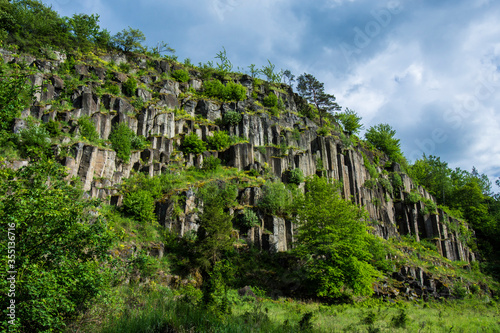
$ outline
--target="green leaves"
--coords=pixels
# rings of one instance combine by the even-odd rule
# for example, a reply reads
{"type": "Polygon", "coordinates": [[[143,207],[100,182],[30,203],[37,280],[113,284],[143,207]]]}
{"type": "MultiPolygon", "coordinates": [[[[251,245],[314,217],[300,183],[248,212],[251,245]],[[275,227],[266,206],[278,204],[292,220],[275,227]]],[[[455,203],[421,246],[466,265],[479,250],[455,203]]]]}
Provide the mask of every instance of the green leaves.
{"type": "Polygon", "coordinates": [[[224,86],[224,84],[218,80],[211,80],[207,81],[204,81],[204,95],[208,97],[212,97],[217,98],[223,101],[241,101],[246,99],[246,88],[239,84],[235,83],[231,81],[224,86]]]}
{"type": "Polygon", "coordinates": [[[341,110],[341,107],[334,101],[336,100],[335,96],[325,93],[324,88],[324,84],[318,81],[313,75],[304,73],[298,77],[298,83],[297,87],[299,94],[316,107],[319,113],[320,119],[320,126],[323,126],[323,118],[328,112],[341,110]]]}
{"type": "Polygon", "coordinates": [[[116,47],[126,52],[139,52],[144,50],[142,43],[145,42],[146,38],[143,32],[138,29],[134,29],[130,27],[128,29],[124,29],[112,37],[112,41],[115,46],[116,47]]]}
{"type": "Polygon", "coordinates": [[[400,146],[400,140],[395,138],[396,132],[389,124],[379,124],[369,128],[365,135],[366,140],[378,149],[382,151],[388,155],[391,160],[400,163],[404,162],[405,160],[402,154],[400,146]]]}
{"type": "MultiPolygon", "coordinates": [[[[15,224],[16,250],[15,266],[18,273],[16,284],[16,304],[17,314],[23,331],[38,332],[51,330],[60,331],[64,329],[66,321],[74,318],[103,287],[106,278],[96,261],[105,257],[111,241],[111,236],[105,223],[97,212],[96,201],[82,200],[82,193],[78,187],[67,183],[64,167],[53,161],[42,160],[16,171],[4,172],[0,173],[0,221],[15,224]]],[[[7,242],[0,242],[0,253],[7,253],[7,242]]],[[[5,295],[6,282],[2,279],[0,283],[1,293],[5,295]]],[[[6,267],[6,255],[0,258],[2,267],[6,267]]],[[[6,329],[5,323],[2,316],[2,329],[6,329]]]]}
{"type": "Polygon", "coordinates": [[[328,180],[315,176],[306,183],[306,193],[303,199],[297,203],[297,222],[298,226],[297,245],[294,251],[301,257],[309,259],[305,268],[308,276],[314,283],[316,296],[331,298],[340,297],[345,291],[346,287],[351,289],[353,293],[367,295],[372,293],[371,285],[377,272],[368,262],[371,257],[368,246],[368,236],[366,224],[367,213],[350,202],[341,198],[337,185],[328,183],[328,180]]]}
{"type": "Polygon", "coordinates": [[[356,112],[355,111],[348,108],[345,108],[347,109],[343,112],[336,115],[337,119],[339,120],[343,127],[344,131],[349,132],[347,133],[351,135],[354,134],[358,134],[361,129],[363,129],[363,125],[360,122],[362,118],[358,116],[356,112]]]}
{"type": "Polygon", "coordinates": [[[193,132],[185,136],[181,146],[181,150],[185,153],[187,154],[191,153],[195,154],[199,154],[207,150],[206,143],[197,136],[196,133],[193,132]]]}

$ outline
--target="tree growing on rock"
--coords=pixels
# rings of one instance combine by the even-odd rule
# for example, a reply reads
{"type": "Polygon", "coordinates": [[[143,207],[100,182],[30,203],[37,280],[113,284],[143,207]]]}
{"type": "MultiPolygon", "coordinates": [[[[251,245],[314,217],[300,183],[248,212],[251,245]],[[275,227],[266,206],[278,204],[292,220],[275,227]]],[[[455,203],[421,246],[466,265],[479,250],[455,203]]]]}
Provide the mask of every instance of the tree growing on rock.
{"type": "Polygon", "coordinates": [[[134,29],[128,26],[128,29],[124,29],[112,37],[114,46],[126,52],[141,51],[145,50],[142,44],[146,39],[145,34],[138,29],[134,29]]]}
{"type": "Polygon", "coordinates": [[[314,105],[318,112],[320,119],[320,126],[323,126],[323,120],[324,116],[333,111],[338,111],[342,108],[335,102],[336,100],[335,96],[330,94],[325,93],[324,88],[324,83],[319,82],[313,75],[304,73],[298,77],[298,83],[297,88],[300,95],[306,99],[309,103],[314,105]]]}
{"type": "Polygon", "coordinates": [[[329,183],[327,179],[315,176],[306,183],[306,192],[304,197],[297,205],[297,220],[298,230],[296,246],[294,252],[306,262],[304,268],[317,296],[332,299],[344,296],[349,289],[356,295],[368,295],[372,293],[372,284],[378,272],[369,262],[372,257],[370,253],[370,237],[367,231],[366,221],[367,215],[365,211],[349,201],[344,200],[341,196],[337,185],[329,183]]]}

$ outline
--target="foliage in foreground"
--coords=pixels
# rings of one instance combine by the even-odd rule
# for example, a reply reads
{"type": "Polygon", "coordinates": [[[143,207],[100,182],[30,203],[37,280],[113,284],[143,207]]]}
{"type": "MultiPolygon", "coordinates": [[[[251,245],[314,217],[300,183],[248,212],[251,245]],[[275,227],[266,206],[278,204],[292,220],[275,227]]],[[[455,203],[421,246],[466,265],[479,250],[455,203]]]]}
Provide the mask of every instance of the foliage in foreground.
{"type": "Polygon", "coordinates": [[[66,175],[63,166],[53,161],[39,161],[17,171],[6,169],[0,170],[0,218],[4,230],[13,229],[15,247],[8,251],[7,242],[0,242],[2,271],[17,270],[14,297],[7,298],[10,283],[5,278],[0,281],[1,290],[2,318],[0,324],[3,330],[7,328],[7,304],[11,298],[15,299],[16,324],[10,327],[26,332],[40,332],[48,330],[62,330],[68,321],[89,305],[89,301],[99,293],[106,284],[106,275],[99,267],[99,263],[106,255],[111,238],[104,222],[97,213],[95,202],[82,199],[82,191],[74,184],[68,184],[64,179],[66,175]],[[15,267],[7,266],[8,262],[7,252],[14,256],[15,267]]]}
{"type": "Polygon", "coordinates": [[[465,332],[497,332],[500,328],[497,320],[498,306],[495,301],[485,298],[472,298],[460,301],[419,303],[397,302],[392,304],[372,299],[353,305],[334,305],[328,306],[311,302],[304,303],[282,298],[274,300],[265,297],[256,299],[250,296],[238,296],[235,290],[229,290],[232,313],[220,316],[199,305],[199,297],[190,287],[176,291],[162,289],[151,293],[142,292],[134,293],[122,301],[129,304],[122,312],[111,315],[105,326],[97,330],[104,333],[121,332],[166,332],[170,331],[183,332],[338,332],[448,332],[452,331],[465,332]],[[173,301],[176,294],[182,295],[176,297],[179,301],[173,301]],[[138,302],[143,305],[137,307],[138,302]]]}
{"type": "Polygon", "coordinates": [[[330,298],[338,298],[344,295],[347,289],[351,289],[354,294],[369,295],[373,292],[372,283],[378,274],[375,268],[369,264],[371,257],[369,247],[367,227],[364,221],[367,219],[367,212],[352,203],[343,199],[338,190],[338,186],[329,183],[327,179],[316,176],[306,182],[306,193],[303,200],[298,205],[297,218],[298,232],[295,253],[305,261],[305,268],[308,278],[314,283],[316,296],[330,298]]]}

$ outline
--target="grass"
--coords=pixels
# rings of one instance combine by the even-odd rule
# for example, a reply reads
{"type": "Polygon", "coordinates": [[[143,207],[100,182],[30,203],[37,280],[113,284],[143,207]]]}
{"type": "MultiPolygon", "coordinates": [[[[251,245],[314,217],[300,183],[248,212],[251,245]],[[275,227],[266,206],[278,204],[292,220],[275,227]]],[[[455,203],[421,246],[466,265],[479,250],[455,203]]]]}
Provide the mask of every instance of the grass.
{"type": "MultiPolygon", "coordinates": [[[[455,301],[431,302],[407,302],[385,303],[379,300],[371,299],[356,304],[328,305],[312,302],[301,302],[286,298],[275,300],[268,298],[254,298],[247,296],[240,297],[232,289],[232,313],[223,315],[209,311],[192,298],[181,296],[182,292],[162,287],[133,287],[120,287],[108,300],[115,306],[101,313],[102,317],[98,319],[86,317],[86,330],[105,333],[124,332],[294,332],[500,332],[500,317],[498,305],[487,297],[455,301]]],[[[93,314],[97,316],[100,312],[93,308],[93,314]]],[[[189,293],[190,288],[183,291],[189,293]]]]}

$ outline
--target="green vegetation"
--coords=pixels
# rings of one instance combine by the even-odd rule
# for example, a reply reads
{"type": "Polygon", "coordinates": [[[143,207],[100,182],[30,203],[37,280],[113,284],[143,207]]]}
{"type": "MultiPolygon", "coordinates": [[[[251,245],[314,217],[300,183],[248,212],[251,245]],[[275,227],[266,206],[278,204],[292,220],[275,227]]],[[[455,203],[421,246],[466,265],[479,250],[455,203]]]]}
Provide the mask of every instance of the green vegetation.
{"type": "Polygon", "coordinates": [[[123,83],[122,88],[123,92],[126,96],[130,97],[135,96],[135,95],[137,88],[137,81],[135,78],[131,77],[130,77],[123,83]]]}
{"type": "Polygon", "coordinates": [[[213,133],[213,136],[211,136],[207,138],[208,148],[212,150],[222,150],[228,147],[232,144],[232,140],[230,136],[224,131],[218,131],[213,133]]]}
{"type": "MultiPolygon", "coordinates": [[[[7,267],[8,253],[14,255],[17,274],[15,289],[16,324],[12,327],[23,331],[38,332],[64,329],[66,324],[91,305],[89,301],[98,294],[106,285],[107,271],[99,268],[99,262],[105,258],[110,244],[111,236],[104,221],[99,214],[92,214],[97,211],[96,201],[82,199],[83,192],[74,184],[68,184],[63,166],[53,161],[39,161],[17,171],[2,169],[0,173],[0,215],[6,229],[11,228],[13,238],[9,239],[15,243],[15,252],[7,249],[7,242],[0,242],[2,267],[7,267]]],[[[11,282],[3,278],[0,282],[3,306],[11,282]]],[[[2,319],[0,323],[3,331],[8,331],[7,305],[2,307],[2,319]]]]}
{"type": "Polygon", "coordinates": [[[208,81],[204,81],[204,95],[213,98],[217,98],[223,101],[240,101],[246,99],[246,88],[239,84],[233,82],[229,82],[225,85],[218,80],[212,80],[208,81]]]}
{"type": "Polygon", "coordinates": [[[185,136],[182,142],[181,149],[184,153],[188,154],[191,153],[195,154],[199,154],[207,150],[207,148],[206,143],[197,136],[196,133],[193,132],[188,135],[185,136]]]}
{"type": "Polygon", "coordinates": [[[382,151],[389,156],[390,160],[400,163],[405,163],[405,160],[401,151],[400,144],[400,140],[395,138],[396,132],[390,125],[386,124],[379,124],[369,128],[365,134],[366,140],[376,148],[382,151]]]}
{"type": "Polygon", "coordinates": [[[171,75],[176,81],[183,82],[188,82],[190,78],[189,74],[187,71],[180,69],[179,70],[175,70],[171,75]]]}
{"type": "Polygon", "coordinates": [[[81,137],[86,139],[90,141],[91,142],[97,142],[99,139],[99,135],[94,125],[91,120],[89,116],[83,116],[78,119],[79,132],[81,137]]]}
{"type": "MultiPolygon", "coordinates": [[[[164,41],[149,49],[143,46],[145,35],[130,27],[113,36],[98,27],[99,15],[76,14],[65,19],[37,0],[0,1],[0,40],[16,59],[0,65],[0,217],[7,228],[15,229],[16,251],[16,324],[10,327],[6,315],[10,282],[0,281],[1,331],[134,332],[234,332],[431,331],[498,331],[497,280],[500,275],[498,251],[500,196],[492,193],[490,180],[476,171],[451,170],[446,163],[434,156],[424,157],[408,167],[394,130],[386,123],[369,128],[364,141],[356,137],[362,127],[360,116],[350,108],[333,116],[330,112],[340,110],[334,96],[324,93],[324,85],[307,73],[297,78],[301,97],[292,96],[280,80],[291,84],[294,78],[290,71],[277,71],[270,61],[259,70],[254,64],[248,67],[254,80],[249,103],[244,102],[248,93],[241,73],[235,73],[224,48],[216,55],[217,62],[194,66],[188,57],[181,65],[174,56],[160,55],[175,52],[164,41]],[[418,212],[417,224],[441,221],[439,238],[423,239],[423,235],[398,235],[382,216],[391,204],[418,212]],[[110,159],[109,147],[125,164],[114,170],[102,169],[118,161],[99,161],[87,170],[85,186],[92,189],[84,195],[78,178],[69,179],[61,162],[72,167],[71,174],[84,174],[84,168],[75,169],[71,163],[83,155],[95,162],[96,147],[110,159]],[[451,262],[441,256],[446,230],[487,262],[451,262]],[[358,197],[350,178],[336,182],[326,179],[342,169],[335,159],[349,162],[364,179],[370,198],[358,197]],[[246,135],[261,142],[252,159],[239,170],[226,165],[244,159],[226,148],[246,140],[229,134],[246,135]],[[202,91],[178,83],[180,108],[168,109],[159,104],[172,81],[189,82],[190,75],[204,79],[202,91]],[[425,282],[434,280],[440,301],[422,301],[434,293],[426,289],[427,296],[409,294],[420,279],[397,280],[405,269],[421,271],[425,282]],[[26,67],[19,52],[29,52],[60,67],[55,74],[26,67]],[[202,117],[195,102],[210,98],[223,116],[215,120],[202,117]],[[439,206],[418,188],[403,193],[404,171],[437,198],[439,206]],[[293,166],[307,162],[310,155],[316,160],[317,176],[305,178],[302,170],[293,166]],[[375,218],[343,196],[344,192],[353,194],[353,201],[378,206],[375,218]],[[114,124],[108,140],[100,139],[100,131],[110,124],[114,124]],[[375,231],[399,236],[385,240],[370,234],[375,231]],[[25,77],[35,74],[42,87],[34,87],[25,77]],[[360,152],[368,175],[356,165],[360,152]],[[263,127],[254,126],[252,118],[261,114],[263,127]],[[32,117],[16,120],[29,107],[32,117]],[[337,147],[338,156],[329,156],[328,147],[337,147]],[[136,127],[149,138],[138,136],[129,126],[136,127]],[[302,146],[307,139],[316,140],[310,148],[302,146]],[[374,290],[391,302],[372,297],[374,290]],[[120,60],[110,61],[109,54],[120,55],[120,60]],[[285,109],[295,103],[298,113],[285,109]],[[89,194],[98,195],[102,200],[87,199],[89,194]],[[136,94],[139,87],[151,96],[136,94]],[[113,180],[102,177],[113,172],[113,180]],[[403,301],[411,295],[416,301],[403,301]],[[63,62],[60,51],[68,56],[63,62]]],[[[0,242],[2,266],[8,267],[9,242],[0,242]]]]}
{"type": "Polygon", "coordinates": [[[366,212],[350,202],[341,198],[338,188],[335,184],[329,184],[325,178],[314,177],[306,182],[307,190],[303,200],[298,204],[297,213],[298,232],[297,239],[297,246],[294,250],[300,258],[310,258],[304,268],[317,296],[332,299],[349,296],[351,292],[355,295],[369,295],[373,292],[372,285],[378,273],[374,267],[369,264],[371,256],[367,239],[368,235],[366,225],[362,222],[367,219],[366,212]]]}
{"type": "Polygon", "coordinates": [[[242,119],[242,115],[238,112],[229,110],[224,114],[223,119],[224,123],[228,125],[233,126],[237,125],[242,119]]]}
{"type": "Polygon", "coordinates": [[[332,95],[328,94],[324,92],[324,84],[318,81],[313,75],[304,73],[298,77],[297,83],[297,88],[300,95],[304,98],[311,104],[315,106],[318,111],[320,119],[320,126],[324,126],[324,122],[323,118],[330,112],[333,111],[337,111],[342,108],[335,102],[336,98],[332,95]]]}
{"type": "Polygon", "coordinates": [[[126,123],[121,123],[114,127],[109,137],[110,142],[111,140],[112,147],[117,153],[117,157],[121,159],[126,163],[129,161],[132,150],[136,149],[141,150],[147,147],[148,143],[144,137],[138,136],[128,127],[126,123]]]}
{"type": "Polygon", "coordinates": [[[361,129],[363,129],[363,125],[360,122],[362,118],[358,116],[356,112],[355,111],[348,108],[343,112],[339,113],[336,116],[342,125],[343,128],[349,135],[358,134],[361,129]]]}
{"type": "Polygon", "coordinates": [[[271,92],[270,94],[263,99],[263,105],[267,107],[276,107],[278,104],[278,100],[277,96],[273,93],[271,92]]]}

